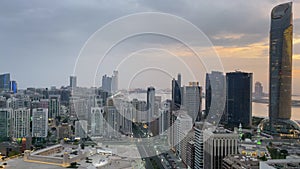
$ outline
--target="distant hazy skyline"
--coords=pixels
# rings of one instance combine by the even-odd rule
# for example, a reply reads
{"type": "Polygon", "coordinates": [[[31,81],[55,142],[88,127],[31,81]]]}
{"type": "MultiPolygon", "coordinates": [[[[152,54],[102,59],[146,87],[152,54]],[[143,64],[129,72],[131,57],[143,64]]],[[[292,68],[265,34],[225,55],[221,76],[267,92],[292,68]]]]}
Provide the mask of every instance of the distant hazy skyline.
{"type": "MultiPolygon", "coordinates": [[[[169,13],[183,18],[195,25],[206,34],[213,44],[221,59],[225,72],[239,70],[253,73],[253,82],[258,81],[263,82],[264,92],[268,92],[269,45],[270,13],[273,7],[281,3],[290,2],[285,0],[255,0],[249,1],[239,0],[225,1],[227,0],[211,1],[207,0],[203,1],[191,0],[193,1],[168,0],[163,3],[157,0],[152,1],[138,0],[112,2],[105,0],[98,1],[94,0],[88,1],[72,0],[60,1],[62,0],[44,1],[34,0],[24,1],[18,0],[14,1],[4,0],[0,2],[0,73],[11,72],[11,78],[17,81],[19,88],[34,87],[67,86],[69,82],[69,76],[73,74],[74,66],[80,50],[88,38],[97,30],[109,22],[123,16],[140,12],[158,12],[169,13]]],[[[293,87],[293,94],[300,94],[300,1],[294,1],[293,7],[294,21],[293,87]]],[[[134,64],[140,65],[148,59],[155,60],[152,56],[157,56],[156,63],[160,60],[172,60],[172,54],[155,50],[148,50],[138,54],[139,59],[133,60],[134,64]]],[[[133,81],[133,87],[153,85],[157,82],[161,83],[161,88],[171,88],[170,74],[159,73],[160,78],[151,84],[141,77],[137,77],[136,82],[133,81]]],[[[166,39],[161,42],[160,46],[177,49],[175,54],[188,62],[190,53],[166,39]]],[[[132,41],[143,43],[144,46],[160,41],[155,37],[137,38],[132,41]]],[[[122,84],[122,80],[130,78],[126,76],[126,68],[120,67],[120,88],[126,88],[126,85],[122,84]]],[[[101,73],[97,74],[97,85],[104,73],[111,75],[112,71],[105,68],[99,68],[101,73]]],[[[205,71],[199,68],[201,76],[197,79],[204,86],[205,71]]],[[[185,72],[181,72],[184,85],[189,81],[191,77],[185,76],[185,72]]],[[[175,68],[171,75],[175,77],[177,72],[175,68]]],[[[146,73],[142,76],[156,77],[146,73]]],[[[110,55],[122,55],[122,53],[113,53],[110,55]]],[[[123,47],[131,48],[133,46],[125,45],[123,47]]]]}

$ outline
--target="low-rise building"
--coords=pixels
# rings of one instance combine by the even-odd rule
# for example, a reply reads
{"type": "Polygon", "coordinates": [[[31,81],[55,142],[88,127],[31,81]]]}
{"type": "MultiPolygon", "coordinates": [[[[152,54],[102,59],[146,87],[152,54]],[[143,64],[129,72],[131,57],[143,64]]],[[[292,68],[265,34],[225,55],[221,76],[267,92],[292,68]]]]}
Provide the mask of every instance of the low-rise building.
{"type": "Polygon", "coordinates": [[[249,157],[251,156],[237,155],[227,155],[223,160],[222,165],[222,169],[259,169],[259,160],[257,158],[249,157]]]}

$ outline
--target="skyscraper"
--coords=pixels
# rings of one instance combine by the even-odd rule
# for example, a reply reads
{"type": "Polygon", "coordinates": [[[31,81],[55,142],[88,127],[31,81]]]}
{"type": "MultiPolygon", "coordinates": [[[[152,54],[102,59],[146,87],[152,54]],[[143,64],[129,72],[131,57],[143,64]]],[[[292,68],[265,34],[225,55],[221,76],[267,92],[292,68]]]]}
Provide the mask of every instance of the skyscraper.
{"type": "Polygon", "coordinates": [[[229,124],[234,126],[238,126],[240,122],[244,126],[250,126],[252,122],[252,73],[249,73],[237,71],[235,72],[226,73],[227,92],[226,105],[226,112],[228,123],[229,124]]]}
{"type": "Polygon", "coordinates": [[[114,70],[116,71],[113,71],[113,76],[111,78],[111,89],[112,93],[116,93],[114,92],[118,91],[118,71],[114,70]]]}
{"type": "Polygon", "coordinates": [[[148,112],[147,116],[147,120],[149,133],[150,133],[150,124],[154,116],[155,112],[155,88],[153,87],[148,87],[147,92],[147,108],[148,112]]]}
{"type": "Polygon", "coordinates": [[[169,125],[170,118],[171,114],[171,100],[167,100],[163,102],[163,105],[161,109],[160,109],[159,126],[159,134],[168,134],[166,133],[170,126],[169,125]]]}
{"type": "Polygon", "coordinates": [[[261,99],[263,96],[263,87],[261,83],[260,82],[256,82],[255,85],[254,98],[257,99],[261,99]]]}
{"type": "Polygon", "coordinates": [[[104,108],[102,107],[92,107],[91,110],[91,136],[95,136],[95,137],[99,136],[103,136],[104,135],[105,127],[104,129],[105,125],[104,112],[104,108]]]}
{"type": "Polygon", "coordinates": [[[34,108],[36,109],[32,109],[32,137],[43,137],[43,138],[47,137],[48,127],[48,109],[46,108],[34,108]]]}
{"type": "Polygon", "coordinates": [[[187,135],[189,133],[193,126],[193,122],[191,117],[190,117],[186,111],[179,110],[178,113],[177,118],[174,125],[175,129],[174,134],[175,143],[176,155],[181,158],[182,158],[182,154],[187,152],[182,152],[183,148],[183,146],[186,150],[185,144],[184,146],[183,142],[182,142],[187,135]]]}
{"type": "Polygon", "coordinates": [[[6,74],[1,74],[0,77],[0,92],[2,91],[6,91],[6,92],[10,91],[10,74],[8,73],[4,73],[6,74]]]}
{"type": "Polygon", "coordinates": [[[123,134],[128,135],[132,134],[132,125],[133,115],[132,106],[129,101],[125,101],[121,99],[119,100],[115,102],[119,102],[115,105],[119,105],[116,107],[118,107],[120,127],[120,132],[123,134]]]}
{"type": "Polygon", "coordinates": [[[203,169],[204,163],[204,158],[203,141],[203,134],[202,125],[199,129],[199,127],[194,127],[195,133],[195,169],[203,169]]]}
{"type": "Polygon", "coordinates": [[[106,128],[107,136],[107,137],[111,138],[115,138],[119,136],[119,126],[120,128],[119,117],[120,115],[117,109],[114,105],[109,103],[108,106],[105,106],[105,111],[106,117],[105,115],[107,130],[106,128]]]}
{"type": "Polygon", "coordinates": [[[210,122],[213,123],[220,120],[224,112],[225,106],[226,88],[225,81],[225,77],[223,73],[224,72],[212,71],[211,73],[207,73],[206,76],[205,95],[205,114],[213,118],[208,118],[212,120],[214,120],[210,122]]]}
{"type": "Polygon", "coordinates": [[[111,93],[112,87],[112,78],[106,75],[102,76],[102,88],[103,90],[109,92],[107,93],[111,93]]]}
{"type": "Polygon", "coordinates": [[[181,95],[181,74],[178,74],[177,79],[178,80],[174,79],[172,81],[172,109],[175,110],[179,110],[181,106],[182,102],[180,101],[182,100],[181,95]]]}
{"type": "Polygon", "coordinates": [[[9,108],[0,108],[0,141],[9,137],[10,137],[10,131],[11,117],[13,109],[9,108]]]}
{"type": "Polygon", "coordinates": [[[12,137],[17,138],[27,137],[30,136],[30,109],[26,108],[18,108],[13,111],[11,117],[11,124],[12,130],[11,128],[12,133],[12,137]]]}
{"type": "Polygon", "coordinates": [[[17,93],[17,82],[15,81],[11,81],[10,84],[10,91],[14,92],[12,93],[17,93]]]}
{"type": "Polygon", "coordinates": [[[70,76],[70,84],[69,84],[71,88],[77,87],[77,77],[75,76],[70,76]]]}
{"type": "Polygon", "coordinates": [[[204,144],[203,131],[206,129],[210,129],[210,131],[213,127],[213,125],[209,123],[202,121],[198,122],[196,122],[193,128],[195,132],[195,140],[194,138],[195,145],[194,143],[195,149],[195,156],[194,161],[195,159],[194,168],[197,169],[203,169],[204,165],[204,144]]]}
{"type": "Polygon", "coordinates": [[[49,113],[49,118],[55,118],[60,115],[60,95],[50,95],[49,98],[49,104],[48,107],[49,105],[48,109],[49,113]]]}
{"type": "Polygon", "coordinates": [[[290,119],[291,115],[291,94],[292,72],[292,51],[293,29],[292,2],[286,3],[274,7],[271,13],[271,28],[270,33],[269,70],[269,112],[270,124],[274,123],[277,119],[286,120],[290,119]]]}
{"type": "Polygon", "coordinates": [[[199,82],[189,82],[189,86],[184,86],[183,89],[183,104],[184,108],[187,112],[190,117],[192,118],[193,122],[193,124],[201,111],[202,97],[202,87],[199,86],[199,82]]]}

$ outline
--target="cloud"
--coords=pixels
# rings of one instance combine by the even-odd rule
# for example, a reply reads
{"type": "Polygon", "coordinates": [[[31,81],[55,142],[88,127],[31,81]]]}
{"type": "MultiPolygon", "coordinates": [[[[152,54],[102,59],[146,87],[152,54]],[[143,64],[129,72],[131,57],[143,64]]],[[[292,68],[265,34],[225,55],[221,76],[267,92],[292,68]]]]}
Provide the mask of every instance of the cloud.
{"type": "MultiPolygon", "coordinates": [[[[11,72],[13,77],[18,81],[20,87],[25,87],[33,85],[38,85],[42,87],[46,85],[61,85],[67,83],[69,74],[72,74],[74,64],[77,56],[82,46],[92,33],[107,23],[122,16],[139,12],[155,11],[169,13],[173,14],[186,19],[203,31],[210,39],[222,57],[247,57],[252,58],[268,56],[266,44],[259,44],[267,42],[270,20],[270,12],[273,7],[278,4],[285,1],[264,1],[258,0],[246,1],[236,0],[229,3],[227,0],[211,1],[208,0],[199,2],[198,0],[182,1],[184,0],[167,0],[163,2],[156,0],[136,0],[126,1],[92,0],[88,1],[76,0],[68,0],[64,1],[58,0],[48,1],[30,0],[26,1],[18,0],[14,1],[6,0],[1,0],[0,5],[0,58],[6,62],[0,62],[0,72],[11,72]],[[32,79],[40,79],[35,81],[32,79]]],[[[295,3],[294,12],[295,34],[299,36],[299,20],[300,18],[298,10],[299,3],[295,3]]],[[[189,51],[177,51],[182,56],[189,56],[189,51]]],[[[157,41],[149,41],[149,39],[143,39],[142,41],[157,43],[157,41]]],[[[163,41],[164,45],[173,42],[163,41]]],[[[298,39],[293,42],[299,44],[298,39]]],[[[295,53],[299,53],[298,49],[295,49],[295,53]]],[[[174,29],[171,25],[168,29],[174,29]]]]}
{"type": "Polygon", "coordinates": [[[218,34],[214,36],[212,36],[213,39],[218,40],[223,39],[236,40],[240,39],[246,35],[244,34],[235,34],[221,33],[223,34],[218,34]]]}

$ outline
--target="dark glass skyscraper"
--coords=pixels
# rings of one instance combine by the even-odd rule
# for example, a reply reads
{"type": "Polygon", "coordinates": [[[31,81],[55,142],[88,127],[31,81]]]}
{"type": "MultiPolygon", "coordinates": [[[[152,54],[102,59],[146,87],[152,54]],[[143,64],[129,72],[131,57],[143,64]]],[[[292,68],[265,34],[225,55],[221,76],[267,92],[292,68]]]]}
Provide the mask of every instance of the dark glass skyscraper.
{"type": "Polygon", "coordinates": [[[227,92],[226,101],[226,112],[228,123],[228,124],[236,126],[240,124],[241,122],[243,126],[250,126],[252,121],[252,73],[248,73],[236,71],[237,72],[234,72],[226,73],[227,92]]]}
{"type": "Polygon", "coordinates": [[[293,32],[293,28],[292,21],[293,23],[292,10],[292,2],[288,3],[282,4],[273,8],[271,15],[270,45],[270,49],[269,54],[270,55],[269,62],[269,100],[269,116],[271,125],[277,120],[289,120],[291,116],[291,100],[292,66],[292,46],[293,32]]]}
{"type": "Polygon", "coordinates": [[[70,87],[75,88],[73,87],[77,87],[77,77],[75,76],[70,76],[70,87]]]}
{"type": "Polygon", "coordinates": [[[147,108],[148,112],[147,116],[148,128],[148,133],[152,132],[151,131],[151,123],[154,117],[155,111],[155,88],[153,87],[148,87],[147,92],[147,108]]]}
{"type": "Polygon", "coordinates": [[[182,102],[182,98],[181,94],[182,96],[181,87],[181,74],[178,74],[177,80],[175,79],[172,80],[172,110],[179,110],[181,106],[182,102]]]}

